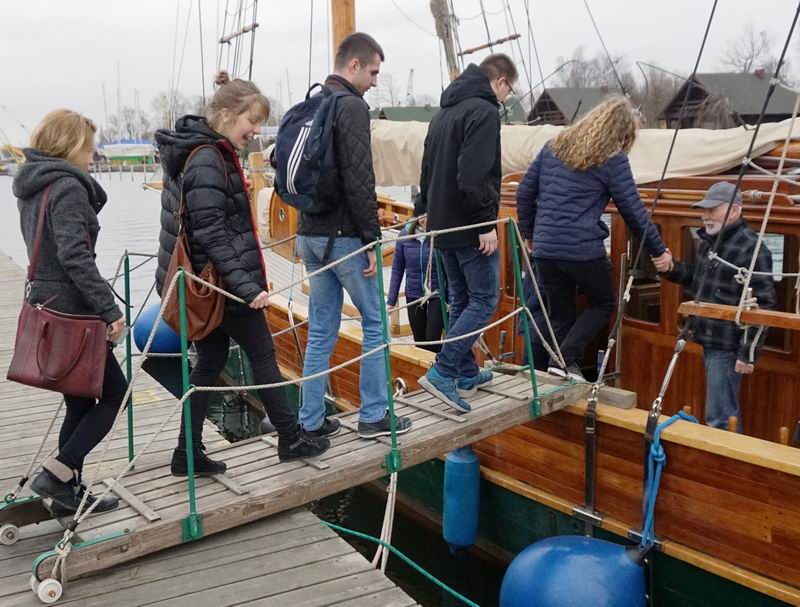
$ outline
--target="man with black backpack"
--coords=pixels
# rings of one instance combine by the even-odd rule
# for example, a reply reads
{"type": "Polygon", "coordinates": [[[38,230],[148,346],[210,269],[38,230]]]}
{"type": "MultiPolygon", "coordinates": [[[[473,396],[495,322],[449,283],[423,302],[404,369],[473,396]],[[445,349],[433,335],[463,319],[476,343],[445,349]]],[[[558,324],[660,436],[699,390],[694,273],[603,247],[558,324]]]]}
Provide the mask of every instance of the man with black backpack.
{"type": "MultiPolygon", "coordinates": [[[[326,80],[320,97],[308,97],[305,103],[313,118],[301,116],[293,141],[282,144],[280,137],[276,146],[277,166],[276,189],[286,201],[299,209],[297,249],[309,274],[380,238],[371,147],[368,107],[362,96],[375,85],[385,53],[370,35],[357,32],[346,37],[337,50],[333,72],[326,80]]],[[[362,352],[373,350],[382,344],[381,310],[377,283],[376,252],[372,248],[310,278],[309,325],[303,375],[307,376],[326,371],[338,338],[344,288],[362,317],[362,352]]],[[[360,361],[360,391],[361,401],[358,434],[365,439],[389,434],[387,382],[383,354],[378,352],[360,361]]],[[[340,430],[340,421],[325,417],[325,376],[303,383],[300,421],[308,432],[319,437],[332,436],[340,430]]],[[[398,433],[407,432],[412,426],[409,418],[396,419],[398,433]]],[[[280,127],[291,133],[289,113],[280,127]]]]}

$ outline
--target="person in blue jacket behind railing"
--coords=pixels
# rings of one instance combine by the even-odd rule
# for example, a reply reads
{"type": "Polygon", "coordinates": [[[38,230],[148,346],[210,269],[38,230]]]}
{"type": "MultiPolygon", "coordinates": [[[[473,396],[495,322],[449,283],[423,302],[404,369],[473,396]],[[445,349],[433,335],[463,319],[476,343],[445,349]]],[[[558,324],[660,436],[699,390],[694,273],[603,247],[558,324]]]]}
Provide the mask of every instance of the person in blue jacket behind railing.
{"type": "MultiPolygon", "coordinates": [[[[396,245],[393,261],[391,278],[387,300],[391,313],[397,305],[401,283],[405,277],[405,297],[407,305],[407,314],[415,342],[436,341],[441,339],[443,324],[442,308],[439,294],[430,296],[427,300],[419,301],[426,295],[439,290],[438,278],[435,259],[432,253],[430,237],[426,236],[427,216],[411,219],[400,235],[414,234],[416,238],[399,240],[396,245]]],[[[420,346],[432,352],[440,352],[441,345],[420,346]]]]}
{"type": "Polygon", "coordinates": [[[548,372],[584,382],[580,366],[586,348],[613,314],[616,306],[611,267],[604,243],[609,233],[601,217],[611,197],[631,232],[645,239],[645,247],[659,272],[668,271],[672,258],[640,199],[627,155],[635,140],[639,121],[628,98],[616,95],[608,98],[573,125],[566,128],[542,148],[519,185],[517,193],[517,208],[520,230],[532,255],[548,304],[548,311],[567,368],[562,368],[554,360],[549,361],[548,372]],[[588,308],[576,318],[576,302],[578,288],[587,296],[588,308]]]}

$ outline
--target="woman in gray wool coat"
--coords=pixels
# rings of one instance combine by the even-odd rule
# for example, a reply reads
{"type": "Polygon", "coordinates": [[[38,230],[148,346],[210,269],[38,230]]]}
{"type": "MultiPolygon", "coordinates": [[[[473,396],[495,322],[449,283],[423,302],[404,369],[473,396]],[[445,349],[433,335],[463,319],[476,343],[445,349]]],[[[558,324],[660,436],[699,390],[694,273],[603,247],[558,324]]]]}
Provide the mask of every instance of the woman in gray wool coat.
{"type": "MultiPolygon", "coordinates": [[[[102,277],[95,262],[95,246],[100,227],[97,216],[106,201],[106,193],[87,172],[94,152],[95,125],[88,119],[73,111],[60,109],[48,113],[34,131],[29,148],[24,150],[26,160],[14,178],[13,191],[18,200],[21,228],[29,258],[32,254],[37,223],[44,194],[49,193],[37,267],[27,295],[30,304],[40,303],[60,312],[100,316],[106,323],[109,343],[104,372],[103,392],[99,400],[65,394],[66,413],[60,430],[57,454],[44,462],[42,471],[32,482],[31,489],[42,497],[51,499],[53,516],[66,516],[76,511],[87,489],[80,481],[85,456],[106,436],[113,424],[127,388],[126,379],[112,351],[114,342],[124,333],[124,319],[108,284],[102,277]]],[[[110,510],[118,505],[117,497],[107,496],[95,508],[95,512],[110,510]]],[[[96,500],[91,494],[87,498],[87,507],[96,500]]]]}

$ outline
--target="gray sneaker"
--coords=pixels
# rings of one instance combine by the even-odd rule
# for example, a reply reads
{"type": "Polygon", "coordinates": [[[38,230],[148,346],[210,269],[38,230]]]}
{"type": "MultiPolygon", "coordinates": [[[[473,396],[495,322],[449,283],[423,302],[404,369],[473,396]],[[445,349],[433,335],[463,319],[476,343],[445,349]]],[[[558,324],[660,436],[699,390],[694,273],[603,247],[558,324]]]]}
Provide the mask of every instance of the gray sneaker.
{"type": "MultiPolygon", "coordinates": [[[[389,413],[388,410],[385,416],[381,421],[370,423],[359,421],[358,426],[358,436],[361,438],[374,438],[382,436],[391,436],[389,413]]],[[[396,431],[397,435],[407,433],[412,427],[412,421],[407,417],[396,417],[396,431]]]]}

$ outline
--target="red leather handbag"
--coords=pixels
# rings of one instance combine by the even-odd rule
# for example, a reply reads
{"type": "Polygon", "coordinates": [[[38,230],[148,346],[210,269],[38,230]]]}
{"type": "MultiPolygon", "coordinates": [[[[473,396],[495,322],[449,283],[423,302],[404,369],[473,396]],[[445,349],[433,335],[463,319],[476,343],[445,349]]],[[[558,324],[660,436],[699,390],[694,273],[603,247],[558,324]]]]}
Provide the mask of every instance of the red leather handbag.
{"type": "Polygon", "coordinates": [[[18,321],[14,352],[6,379],[23,384],[75,396],[97,398],[101,397],[108,345],[106,335],[107,325],[99,316],[66,314],[47,308],[46,304],[32,304],[27,301],[28,286],[34,279],[47,209],[50,190],[48,185],[43,194],[32,253],[27,275],[26,295],[18,321]]]}

